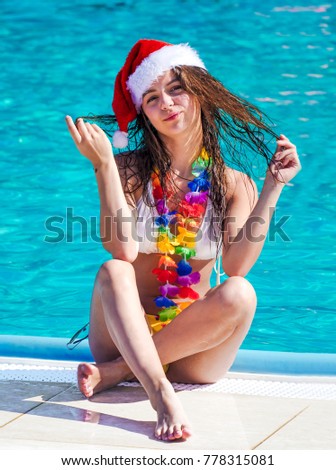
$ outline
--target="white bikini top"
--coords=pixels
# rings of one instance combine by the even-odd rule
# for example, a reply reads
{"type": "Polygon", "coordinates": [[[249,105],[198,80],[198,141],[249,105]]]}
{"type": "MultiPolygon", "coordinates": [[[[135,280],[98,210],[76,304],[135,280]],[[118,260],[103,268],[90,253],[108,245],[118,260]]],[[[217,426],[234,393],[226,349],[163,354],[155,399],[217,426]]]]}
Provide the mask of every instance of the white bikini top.
{"type": "MultiPolygon", "coordinates": [[[[153,253],[158,253],[157,243],[158,229],[154,222],[158,214],[155,206],[151,207],[145,204],[142,195],[137,202],[137,211],[136,228],[139,246],[139,252],[148,254],[153,253]]],[[[210,222],[213,211],[213,206],[210,198],[208,198],[206,210],[201,225],[198,230],[196,238],[196,248],[195,246],[196,256],[192,259],[206,260],[215,259],[217,252],[217,244],[221,242],[221,232],[218,221],[213,220],[213,229],[211,229],[210,222]]],[[[151,188],[151,181],[148,182],[148,190],[150,202],[154,205],[154,201],[151,188]]]]}

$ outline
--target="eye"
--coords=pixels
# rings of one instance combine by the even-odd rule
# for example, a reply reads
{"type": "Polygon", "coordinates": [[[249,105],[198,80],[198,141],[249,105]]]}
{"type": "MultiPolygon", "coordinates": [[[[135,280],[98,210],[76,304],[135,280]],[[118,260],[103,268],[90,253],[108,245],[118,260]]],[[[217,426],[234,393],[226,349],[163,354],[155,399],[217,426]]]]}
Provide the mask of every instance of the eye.
{"type": "Polygon", "coordinates": [[[157,96],[153,95],[151,96],[147,99],[147,104],[155,100],[156,98],[157,100],[157,96]]]}
{"type": "Polygon", "coordinates": [[[182,90],[182,86],[180,84],[178,85],[173,86],[170,90],[172,92],[174,92],[182,90]]]}

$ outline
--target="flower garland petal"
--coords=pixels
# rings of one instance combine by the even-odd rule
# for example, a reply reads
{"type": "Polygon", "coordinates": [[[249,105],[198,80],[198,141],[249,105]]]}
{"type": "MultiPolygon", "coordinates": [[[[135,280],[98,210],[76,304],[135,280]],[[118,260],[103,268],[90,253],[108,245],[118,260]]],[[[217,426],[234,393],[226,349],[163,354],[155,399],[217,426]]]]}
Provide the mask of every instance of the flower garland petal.
{"type": "Polygon", "coordinates": [[[157,306],[160,307],[168,307],[175,306],[177,305],[173,300],[166,298],[168,297],[163,296],[159,296],[154,299],[154,300],[157,306]]]}
{"type": "Polygon", "coordinates": [[[156,167],[151,177],[153,190],[153,195],[158,215],[155,219],[155,224],[158,228],[157,245],[158,251],[162,253],[159,259],[158,268],[153,269],[153,273],[162,285],[158,286],[161,295],[154,298],[155,304],[162,309],[157,315],[162,327],[164,326],[193,301],[199,298],[199,294],[189,286],[200,283],[200,272],[192,272],[192,267],[187,260],[196,255],[196,240],[197,234],[195,229],[199,228],[201,221],[206,209],[210,186],[210,175],[208,170],[211,166],[212,162],[204,148],[203,148],[200,155],[194,162],[192,166],[192,173],[195,178],[188,183],[189,191],[180,202],[177,210],[169,211],[166,200],[172,195],[172,191],[167,191],[166,196],[161,186],[158,169],[156,167]],[[168,297],[187,299],[188,298],[193,300],[177,304],[174,300],[168,297]],[[183,258],[177,263],[170,256],[175,254],[183,258]]]}
{"type": "Polygon", "coordinates": [[[167,282],[167,283],[159,287],[159,288],[161,295],[167,297],[167,296],[171,296],[173,297],[177,295],[179,291],[179,287],[175,285],[171,284],[167,282]]]}
{"type": "Polygon", "coordinates": [[[200,281],[200,273],[198,272],[194,272],[188,275],[180,276],[177,277],[177,282],[182,286],[188,286],[199,283],[200,281]]]}
{"type": "Polygon", "coordinates": [[[180,276],[182,276],[190,274],[192,272],[192,268],[191,266],[186,260],[182,259],[183,260],[180,260],[177,266],[177,274],[180,276]]]}
{"type": "Polygon", "coordinates": [[[177,268],[177,264],[175,262],[170,256],[164,255],[160,257],[159,262],[159,267],[163,265],[168,267],[172,267],[177,268]]]}
{"type": "Polygon", "coordinates": [[[191,288],[189,287],[181,287],[179,292],[178,297],[183,298],[190,298],[194,300],[196,300],[199,298],[199,294],[191,288]]]}

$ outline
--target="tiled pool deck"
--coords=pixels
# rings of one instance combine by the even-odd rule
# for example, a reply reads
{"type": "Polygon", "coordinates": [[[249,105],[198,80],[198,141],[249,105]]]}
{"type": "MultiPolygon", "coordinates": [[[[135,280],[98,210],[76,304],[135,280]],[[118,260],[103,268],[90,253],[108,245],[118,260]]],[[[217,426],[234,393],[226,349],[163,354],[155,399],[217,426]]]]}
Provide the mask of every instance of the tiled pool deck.
{"type": "Polygon", "coordinates": [[[88,400],[81,395],[75,384],[76,363],[12,359],[0,357],[0,449],[52,449],[56,450],[139,449],[198,450],[202,449],[273,450],[336,450],[336,377],[317,376],[311,377],[263,375],[231,373],[218,384],[210,386],[176,386],[180,398],[193,425],[194,436],[186,442],[163,442],[155,440],[152,435],[155,422],[155,415],[142,388],[136,384],[125,384],[99,394],[88,400]]]}

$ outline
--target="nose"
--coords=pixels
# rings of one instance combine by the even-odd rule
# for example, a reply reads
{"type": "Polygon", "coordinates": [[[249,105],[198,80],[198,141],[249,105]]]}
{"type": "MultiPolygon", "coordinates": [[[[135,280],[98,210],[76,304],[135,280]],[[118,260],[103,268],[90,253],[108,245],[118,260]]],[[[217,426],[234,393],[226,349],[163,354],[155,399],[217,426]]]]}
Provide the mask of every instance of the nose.
{"type": "Polygon", "coordinates": [[[169,109],[172,105],[173,107],[174,102],[172,98],[168,93],[164,92],[162,92],[161,97],[161,109],[164,110],[169,109]]]}

